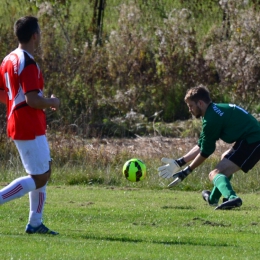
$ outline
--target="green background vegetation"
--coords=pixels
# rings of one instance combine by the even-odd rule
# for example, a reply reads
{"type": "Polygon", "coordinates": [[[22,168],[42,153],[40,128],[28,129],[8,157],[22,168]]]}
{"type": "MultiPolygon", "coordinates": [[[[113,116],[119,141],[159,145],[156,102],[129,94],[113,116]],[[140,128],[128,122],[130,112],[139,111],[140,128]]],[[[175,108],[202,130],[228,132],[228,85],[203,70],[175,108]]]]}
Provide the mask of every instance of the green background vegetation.
{"type": "Polygon", "coordinates": [[[12,33],[13,23],[21,16],[29,14],[38,16],[42,32],[42,46],[36,57],[43,71],[47,97],[53,92],[62,99],[62,109],[57,113],[47,112],[49,128],[72,130],[87,137],[108,136],[131,136],[132,132],[142,135],[150,133],[153,128],[149,126],[153,120],[168,123],[189,118],[188,111],[183,101],[183,97],[187,89],[198,84],[205,84],[211,90],[213,100],[217,102],[231,102],[243,106],[253,113],[259,114],[259,82],[260,78],[259,61],[260,57],[259,42],[260,37],[258,28],[259,20],[258,1],[253,1],[231,0],[226,4],[213,0],[200,1],[196,0],[168,0],[130,1],[114,0],[106,1],[104,14],[102,39],[96,39],[97,26],[95,0],[77,1],[68,0],[60,1],[17,0],[11,1],[1,0],[0,21],[0,57],[3,57],[18,45],[12,33]],[[140,122],[129,121],[131,111],[137,112],[144,127],[135,126],[140,122]],[[108,130],[117,128],[116,134],[108,130]]]}

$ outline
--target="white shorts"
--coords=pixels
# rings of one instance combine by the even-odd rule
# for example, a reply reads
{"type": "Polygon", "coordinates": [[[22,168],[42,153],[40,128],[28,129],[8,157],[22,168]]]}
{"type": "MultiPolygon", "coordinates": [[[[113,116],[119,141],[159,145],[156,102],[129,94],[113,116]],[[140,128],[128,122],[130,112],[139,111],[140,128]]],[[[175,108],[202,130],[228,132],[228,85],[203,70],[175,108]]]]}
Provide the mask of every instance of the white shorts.
{"type": "Polygon", "coordinates": [[[33,140],[14,140],[14,142],[17,148],[24,167],[26,172],[31,175],[39,175],[44,173],[48,171],[50,167],[49,163],[50,163],[51,159],[50,155],[50,151],[47,139],[45,135],[41,135],[43,136],[38,136],[33,140]]]}

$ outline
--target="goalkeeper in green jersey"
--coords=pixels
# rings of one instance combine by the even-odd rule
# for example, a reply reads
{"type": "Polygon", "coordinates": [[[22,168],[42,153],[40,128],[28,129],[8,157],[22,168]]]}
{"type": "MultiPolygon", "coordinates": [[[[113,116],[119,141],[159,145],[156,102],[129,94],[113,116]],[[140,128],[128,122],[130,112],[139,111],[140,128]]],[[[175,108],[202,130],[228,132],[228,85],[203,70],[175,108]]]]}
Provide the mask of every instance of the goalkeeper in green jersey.
{"type": "Polygon", "coordinates": [[[185,101],[191,114],[197,118],[202,118],[202,130],[197,145],[181,158],[176,160],[167,158],[162,158],[164,165],[158,168],[159,176],[163,178],[173,178],[174,180],[167,187],[173,187],[185,179],[194,169],[200,165],[215,151],[216,145],[216,141],[220,139],[227,143],[234,143],[233,147],[222,155],[220,162],[216,166],[209,174],[209,178],[214,186],[212,192],[205,190],[202,193],[202,198],[212,206],[216,206],[215,210],[221,210],[230,209],[242,206],[242,200],[236,194],[231,185],[230,180],[233,174],[241,169],[246,173],[255,166],[260,159],[260,123],[252,115],[242,108],[233,104],[216,104],[212,102],[209,91],[204,86],[200,85],[188,90],[185,97],[185,101]],[[223,196],[223,203],[218,205],[221,196],[223,196]],[[182,170],[179,169],[188,163],[190,164],[182,170]]]}

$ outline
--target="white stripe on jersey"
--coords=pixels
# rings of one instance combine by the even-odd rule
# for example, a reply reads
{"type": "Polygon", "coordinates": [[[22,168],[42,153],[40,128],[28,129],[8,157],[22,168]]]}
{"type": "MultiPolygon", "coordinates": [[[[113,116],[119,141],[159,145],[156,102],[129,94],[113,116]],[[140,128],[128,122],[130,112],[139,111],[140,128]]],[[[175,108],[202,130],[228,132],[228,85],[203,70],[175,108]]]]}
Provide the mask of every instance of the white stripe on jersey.
{"type": "Polygon", "coordinates": [[[8,120],[11,116],[15,107],[19,104],[25,101],[25,96],[21,86],[20,86],[17,94],[13,101],[11,110],[9,115],[8,118],[8,120]]]}

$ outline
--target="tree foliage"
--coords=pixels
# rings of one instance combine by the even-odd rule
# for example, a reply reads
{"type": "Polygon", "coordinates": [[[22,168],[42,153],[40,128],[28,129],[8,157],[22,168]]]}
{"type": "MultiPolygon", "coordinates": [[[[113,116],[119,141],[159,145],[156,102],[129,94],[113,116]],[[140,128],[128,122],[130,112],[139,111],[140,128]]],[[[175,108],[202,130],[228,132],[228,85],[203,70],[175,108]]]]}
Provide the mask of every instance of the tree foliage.
{"type": "Polygon", "coordinates": [[[155,0],[147,1],[106,1],[102,44],[97,42],[95,24],[92,19],[95,1],[80,1],[76,3],[70,0],[54,0],[50,1],[36,0],[27,1],[23,0],[9,2],[2,0],[7,19],[2,19],[0,25],[0,54],[2,58],[17,45],[12,33],[13,22],[22,15],[29,14],[38,16],[42,32],[42,46],[36,57],[43,72],[45,80],[46,96],[54,93],[63,100],[61,109],[56,115],[51,112],[47,112],[49,126],[54,128],[66,125],[77,125],[86,135],[90,135],[90,127],[96,128],[103,127],[105,122],[124,123],[127,115],[131,111],[141,114],[145,120],[154,120],[153,115],[158,115],[157,120],[169,122],[179,119],[187,119],[189,115],[183,97],[187,89],[201,83],[206,84],[211,91],[214,101],[233,102],[244,106],[254,112],[260,95],[260,74],[259,66],[260,56],[259,11],[256,4],[240,0],[175,1],[175,6],[172,2],[155,0]],[[214,17],[206,21],[205,15],[214,17]],[[207,25],[202,29],[202,23],[207,25]]]}

